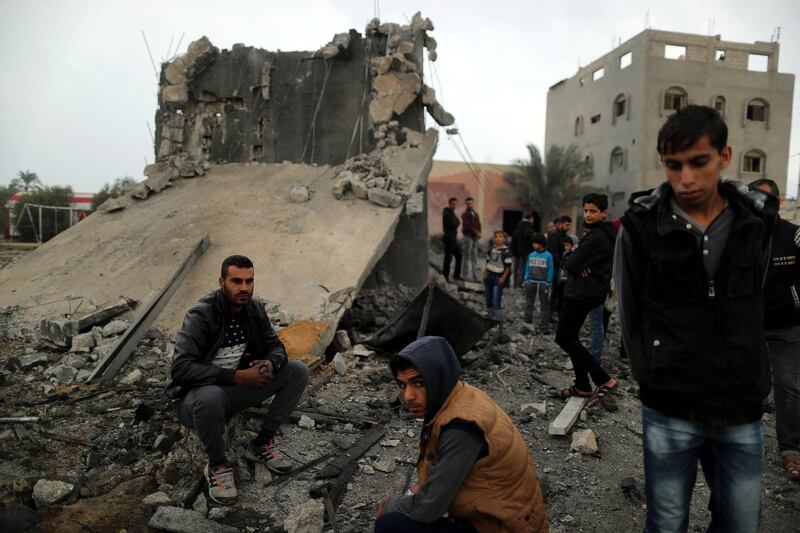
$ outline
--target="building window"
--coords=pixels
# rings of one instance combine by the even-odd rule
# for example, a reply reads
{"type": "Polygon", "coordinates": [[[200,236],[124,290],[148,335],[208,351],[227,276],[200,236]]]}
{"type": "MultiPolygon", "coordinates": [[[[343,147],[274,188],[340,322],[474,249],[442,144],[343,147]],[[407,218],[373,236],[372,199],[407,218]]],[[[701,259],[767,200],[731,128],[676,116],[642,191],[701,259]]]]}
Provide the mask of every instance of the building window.
{"type": "Polygon", "coordinates": [[[594,172],[594,168],[593,159],[591,155],[586,155],[584,158],[585,172],[581,174],[582,181],[590,181],[593,177],[594,172]]]}
{"type": "Polygon", "coordinates": [[[746,116],[747,120],[758,122],[767,122],[769,105],[765,100],[758,98],[749,101],[746,108],[746,116]]]}
{"type": "Polygon", "coordinates": [[[614,173],[617,170],[624,169],[624,153],[621,147],[617,146],[611,151],[610,158],[610,163],[609,167],[610,173],[614,173]]]}
{"type": "Polygon", "coordinates": [[[762,152],[758,150],[750,150],[744,154],[743,158],[742,171],[746,173],[753,173],[761,175],[765,175],[766,165],[766,155],[762,152]]]}
{"type": "Polygon", "coordinates": [[[582,87],[585,85],[585,78],[580,78],[579,81],[579,86],[582,87]]]}
{"type": "Polygon", "coordinates": [[[677,111],[687,106],[688,94],[684,89],[679,87],[669,87],[664,94],[664,103],[663,108],[667,111],[677,111]]]}
{"type": "Polygon", "coordinates": [[[724,118],[725,116],[726,104],[726,100],[724,96],[719,95],[713,98],[712,103],[713,108],[724,118]]]}
{"type": "Polygon", "coordinates": [[[632,64],[632,52],[629,51],[621,56],[620,55],[619,62],[619,68],[620,70],[624,69],[632,64]]]}
{"type": "Polygon", "coordinates": [[[595,81],[600,80],[604,75],[604,68],[602,67],[593,72],[592,75],[592,80],[595,81]]]}
{"type": "Polygon", "coordinates": [[[593,124],[599,123],[601,119],[601,114],[596,114],[590,118],[590,122],[593,124]]]}
{"type": "Polygon", "coordinates": [[[613,103],[612,112],[612,124],[616,123],[618,117],[628,117],[628,108],[629,104],[627,95],[623,94],[618,94],[613,103]]]}
{"type": "Polygon", "coordinates": [[[580,116],[575,119],[574,132],[575,137],[579,136],[583,134],[583,121],[582,116],[580,116]]]}
{"type": "Polygon", "coordinates": [[[717,49],[715,52],[715,60],[718,61],[725,61],[726,57],[726,51],[724,50],[717,49]]]}
{"type": "Polygon", "coordinates": [[[686,46],[678,45],[665,45],[665,49],[664,56],[666,59],[679,60],[686,60],[686,53],[687,49],[686,46]]]}
{"type": "Polygon", "coordinates": [[[761,54],[748,54],[748,65],[747,67],[749,71],[762,72],[767,72],[769,63],[769,56],[761,54]]]}

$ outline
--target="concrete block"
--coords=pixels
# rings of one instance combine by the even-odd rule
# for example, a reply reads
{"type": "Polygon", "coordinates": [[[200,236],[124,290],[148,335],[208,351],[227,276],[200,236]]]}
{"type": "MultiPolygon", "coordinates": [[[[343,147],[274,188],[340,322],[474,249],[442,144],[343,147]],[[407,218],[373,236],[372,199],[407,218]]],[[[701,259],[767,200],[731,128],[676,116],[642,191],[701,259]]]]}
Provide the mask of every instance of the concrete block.
{"type": "Polygon", "coordinates": [[[309,189],[305,186],[296,185],[291,187],[289,194],[289,198],[290,202],[295,203],[303,203],[307,202],[311,199],[311,195],[309,189]]]}
{"type": "Polygon", "coordinates": [[[386,473],[391,473],[395,471],[396,467],[395,457],[385,457],[387,458],[382,458],[372,463],[372,465],[375,470],[386,473]]]}
{"type": "Polygon", "coordinates": [[[201,531],[209,533],[236,533],[239,529],[229,526],[223,525],[208,519],[202,514],[194,510],[183,509],[175,507],[165,506],[160,506],[147,524],[150,528],[159,529],[175,533],[193,533],[201,531]]]}
{"type": "Polygon", "coordinates": [[[546,400],[541,402],[538,402],[523,404],[520,409],[521,413],[532,413],[538,416],[546,414],[547,410],[547,404],[546,400]]]}
{"type": "Polygon", "coordinates": [[[400,195],[378,188],[372,188],[368,190],[368,197],[369,201],[379,206],[393,208],[399,207],[404,202],[400,195]]]}
{"type": "Polygon", "coordinates": [[[441,126],[448,126],[452,125],[455,121],[454,117],[449,113],[437,102],[433,103],[435,104],[427,105],[426,108],[428,112],[435,121],[441,126]]]}
{"type": "Polygon", "coordinates": [[[170,496],[163,492],[159,491],[151,494],[145,497],[141,502],[145,505],[149,505],[153,506],[160,505],[166,505],[171,503],[171,499],[170,496]]]}
{"type": "Polygon", "coordinates": [[[93,333],[90,331],[85,333],[79,334],[72,337],[72,342],[70,352],[81,353],[86,353],[91,351],[95,347],[96,343],[93,333]]]}
{"type": "Polygon", "coordinates": [[[351,350],[352,346],[349,336],[346,330],[338,330],[335,334],[332,342],[334,349],[338,352],[345,352],[351,350]]]}
{"type": "Polygon", "coordinates": [[[595,434],[592,430],[588,429],[586,430],[575,431],[572,436],[572,442],[570,448],[570,450],[589,455],[599,452],[595,434]]]}
{"type": "Polygon", "coordinates": [[[122,384],[129,385],[133,385],[139,382],[143,377],[142,371],[138,369],[135,369],[119,381],[122,384]]]}
{"type": "Polygon", "coordinates": [[[205,516],[208,512],[208,504],[205,495],[201,492],[197,497],[192,505],[192,509],[198,512],[205,516]]]}
{"type": "Polygon", "coordinates": [[[177,85],[168,85],[162,88],[161,95],[163,103],[182,104],[188,102],[188,87],[184,84],[177,85]]]}
{"type": "Polygon", "coordinates": [[[39,332],[41,337],[58,346],[65,347],[70,347],[72,336],[79,334],[77,321],[55,320],[51,320],[45,319],[40,322],[39,332]]]}
{"type": "Polygon", "coordinates": [[[106,213],[110,213],[122,210],[126,208],[130,205],[131,199],[128,195],[123,195],[116,198],[110,198],[105,201],[98,209],[98,211],[106,213]]]}
{"type": "Polygon", "coordinates": [[[406,215],[411,216],[423,213],[424,209],[424,192],[417,192],[410,196],[405,205],[405,211],[406,215]]]}
{"type": "Polygon", "coordinates": [[[333,364],[335,372],[340,375],[346,375],[348,367],[347,361],[343,354],[337,353],[333,359],[333,364]]]}
{"type": "Polygon", "coordinates": [[[50,480],[40,479],[35,484],[33,490],[33,498],[36,506],[40,508],[57,503],[71,493],[74,487],[72,484],[56,480],[50,480]]]}
{"type": "Polygon", "coordinates": [[[298,422],[298,426],[305,429],[311,429],[315,427],[315,421],[311,418],[306,415],[301,415],[301,417],[299,421],[298,422]]]}
{"type": "Polygon", "coordinates": [[[367,358],[372,356],[376,353],[362,344],[357,344],[353,349],[353,354],[357,357],[363,358],[367,358]]]}
{"type": "Polygon", "coordinates": [[[183,57],[178,57],[169,64],[164,71],[165,77],[168,83],[175,85],[183,84],[186,80],[185,78],[186,68],[183,57]]]}
{"type": "Polygon", "coordinates": [[[102,328],[101,333],[103,337],[108,337],[122,333],[127,330],[130,324],[128,321],[118,320],[113,320],[107,324],[102,328]]]}
{"type": "Polygon", "coordinates": [[[352,191],[358,199],[368,199],[368,190],[365,183],[359,179],[355,179],[350,181],[350,186],[352,191]]]}
{"type": "Polygon", "coordinates": [[[78,373],[77,369],[71,366],[65,365],[58,365],[58,366],[49,368],[45,373],[46,376],[52,376],[60,383],[67,384],[73,382],[78,373]]]}
{"type": "Polygon", "coordinates": [[[321,533],[324,525],[324,505],[322,501],[311,499],[295,507],[285,519],[282,525],[287,533],[321,533]]]}

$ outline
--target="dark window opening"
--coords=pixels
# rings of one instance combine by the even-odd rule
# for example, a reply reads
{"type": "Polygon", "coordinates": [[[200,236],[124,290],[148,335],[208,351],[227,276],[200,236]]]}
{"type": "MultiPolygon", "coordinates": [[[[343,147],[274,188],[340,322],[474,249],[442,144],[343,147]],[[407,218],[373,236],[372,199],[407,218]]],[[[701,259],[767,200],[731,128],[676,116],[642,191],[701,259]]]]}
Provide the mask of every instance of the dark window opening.
{"type": "Polygon", "coordinates": [[[664,109],[670,111],[677,111],[687,106],[687,93],[682,89],[675,87],[665,90],[664,99],[664,109]]]}
{"type": "Polygon", "coordinates": [[[599,123],[601,119],[601,114],[597,114],[593,116],[592,116],[590,120],[590,121],[592,124],[599,123]]]}
{"type": "Polygon", "coordinates": [[[747,107],[747,119],[754,121],[765,122],[767,115],[767,107],[764,102],[760,101],[754,101],[749,103],[747,107]]]}
{"type": "Polygon", "coordinates": [[[745,154],[743,162],[743,171],[746,172],[762,174],[765,169],[765,156],[757,151],[752,151],[745,154]]]}

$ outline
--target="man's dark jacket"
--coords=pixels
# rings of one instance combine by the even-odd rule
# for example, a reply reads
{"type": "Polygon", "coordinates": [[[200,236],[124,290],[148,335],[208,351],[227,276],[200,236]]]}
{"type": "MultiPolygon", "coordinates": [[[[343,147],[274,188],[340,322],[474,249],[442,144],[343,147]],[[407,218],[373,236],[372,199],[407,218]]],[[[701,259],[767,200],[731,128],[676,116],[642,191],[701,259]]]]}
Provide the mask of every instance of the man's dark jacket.
{"type": "Polygon", "coordinates": [[[747,187],[737,182],[720,181],[719,191],[726,199],[735,216],[725,248],[713,279],[708,278],[696,237],[683,220],[672,212],[670,199],[674,193],[668,183],[643,195],[635,195],[622,223],[632,246],[627,262],[636,278],[633,297],[637,300],[635,322],[626,325],[637,345],[627,347],[634,376],[639,383],[641,403],[669,416],[721,426],[741,425],[759,420],[762,414],[762,400],[770,390],[770,372],[763,332],[763,284],[771,229],[777,205],[763,207],[768,195],[758,192],[748,193],[747,187]]]}
{"type": "MultiPolygon", "coordinates": [[[[207,295],[189,309],[180,330],[177,335],[171,367],[171,381],[166,390],[166,395],[173,399],[180,399],[189,389],[205,385],[234,385],[233,379],[236,369],[226,369],[210,364],[223,341],[225,325],[231,318],[230,307],[221,290],[218,289],[207,295]]],[[[272,327],[263,302],[254,298],[242,308],[240,316],[244,318],[242,323],[247,343],[247,349],[254,359],[265,359],[271,361],[276,374],[285,366],[287,359],[285,348],[272,327]]]]}
{"type": "Polygon", "coordinates": [[[454,210],[448,207],[444,207],[442,213],[442,217],[443,233],[449,237],[457,237],[457,231],[460,221],[454,210]]]}
{"type": "Polygon", "coordinates": [[[481,233],[481,222],[478,213],[472,208],[468,208],[461,214],[462,226],[462,234],[476,241],[481,233]]]}
{"type": "Polygon", "coordinates": [[[513,256],[527,258],[533,250],[532,239],[534,232],[534,226],[526,220],[522,220],[517,226],[512,233],[511,250],[513,256]]]}
{"type": "Polygon", "coordinates": [[[554,229],[547,237],[547,250],[552,254],[554,265],[554,269],[558,270],[560,267],[564,249],[563,244],[569,237],[566,231],[559,229],[554,229]]]}
{"type": "Polygon", "coordinates": [[[604,302],[609,290],[612,273],[614,244],[616,236],[616,232],[612,223],[603,221],[592,224],[585,224],[584,228],[591,231],[582,239],[578,247],[564,259],[564,267],[569,275],[564,288],[564,299],[572,299],[599,305],[604,302]],[[586,277],[579,275],[588,268],[590,272],[586,277]]]}
{"type": "Polygon", "coordinates": [[[786,220],[780,219],[776,223],[772,241],[771,254],[771,261],[769,265],[765,287],[765,329],[770,330],[792,326],[800,324],[800,227],[786,220]]]}

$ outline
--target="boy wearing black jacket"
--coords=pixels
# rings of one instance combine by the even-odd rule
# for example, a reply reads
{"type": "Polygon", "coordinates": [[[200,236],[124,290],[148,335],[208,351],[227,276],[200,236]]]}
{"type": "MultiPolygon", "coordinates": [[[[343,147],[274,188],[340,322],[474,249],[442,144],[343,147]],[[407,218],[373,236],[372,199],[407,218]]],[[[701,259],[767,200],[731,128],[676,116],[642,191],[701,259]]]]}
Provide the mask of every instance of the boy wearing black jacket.
{"type": "Polygon", "coordinates": [[[587,233],[574,252],[564,259],[564,267],[568,272],[556,335],[556,343],[569,354],[575,373],[574,385],[560,392],[563,398],[574,396],[591,398],[586,406],[590,407],[599,403],[610,390],[617,386],[617,381],[606,372],[594,359],[590,351],[582,345],[579,339],[580,330],[589,312],[605,302],[612,273],[615,232],[613,224],[604,221],[608,214],[607,195],[592,193],[583,198],[584,226],[587,233]],[[597,386],[597,390],[592,394],[590,378],[597,386]]]}

